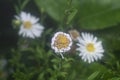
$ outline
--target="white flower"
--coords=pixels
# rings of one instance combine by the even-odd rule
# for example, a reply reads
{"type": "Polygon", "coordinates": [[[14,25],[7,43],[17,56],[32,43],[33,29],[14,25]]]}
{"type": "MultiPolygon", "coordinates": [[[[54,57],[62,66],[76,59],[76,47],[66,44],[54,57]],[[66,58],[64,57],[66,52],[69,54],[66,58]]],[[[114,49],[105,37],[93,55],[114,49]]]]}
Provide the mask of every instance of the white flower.
{"type": "Polygon", "coordinates": [[[19,31],[19,35],[23,35],[21,36],[26,37],[33,38],[34,39],[36,37],[40,37],[42,32],[43,32],[44,27],[40,24],[38,23],[39,19],[33,16],[29,13],[21,12],[19,16],[15,16],[17,20],[21,21],[20,30],[19,31]]]}
{"type": "Polygon", "coordinates": [[[53,50],[54,48],[55,52],[56,53],[57,53],[61,55],[62,57],[63,58],[64,58],[62,54],[62,53],[66,52],[70,50],[72,45],[72,40],[69,34],[62,32],[58,32],[56,33],[55,33],[52,39],[51,46],[53,50]]]}
{"type": "Polygon", "coordinates": [[[84,59],[85,63],[87,61],[89,63],[96,61],[99,59],[101,59],[103,55],[104,50],[102,46],[102,42],[97,40],[97,37],[95,37],[91,34],[87,33],[81,33],[83,34],[79,37],[78,42],[80,43],[76,44],[80,47],[76,49],[79,51],[80,51],[79,57],[80,55],[83,61],[84,59]]]}

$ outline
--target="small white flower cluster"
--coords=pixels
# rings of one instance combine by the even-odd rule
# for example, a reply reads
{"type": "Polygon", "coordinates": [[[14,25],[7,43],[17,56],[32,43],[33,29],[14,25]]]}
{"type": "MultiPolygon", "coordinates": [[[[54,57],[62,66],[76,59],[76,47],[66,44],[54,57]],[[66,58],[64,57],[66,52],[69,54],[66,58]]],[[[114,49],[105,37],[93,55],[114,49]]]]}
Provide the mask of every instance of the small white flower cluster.
{"type": "MultiPolygon", "coordinates": [[[[78,48],[75,50],[79,51],[79,55],[83,61],[90,63],[99,60],[97,59],[101,59],[103,56],[104,50],[102,44],[102,42],[97,40],[97,37],[95,37],[91,34],[87,33],[80,33],[82,34],[78,36],[75,36],[76,31],[75,33],[75,31],[70,32],[75,34],[74,35],[76,39],[78,48]]],[[[70,50],[73,42],[72,41],[72,40],[69,34],[62,32],[58,32],[56,33],[55,33],[52,39],[51,46],[53,50],[54,48],[55,52],[55,53],[59,54],[63,57],[62,58],[64,58],[63,56],[63,52],[64,53],[70,50]]],[[[78,35],[78,33],[76,34],[78,35]]]]}
{"type": "Polygon", "coordinates": [[[34,39],[36,37],[40,37],[42,32],[43,32],[44,27],[40,24],[38,23],[39,19],[33,16],[29,13],[21,12],[20,15],[14,17],[17,19],[17,20],[21,22],[19,33],[19,35],[23,35],[21,36],[26,37],[33,38],[34,39]]]}
{"type": "MultiPolygon", "coordinates": [[[[56,52],[55,53],[59,54],[64,58],[63,54],[71,49],[73,42],[73,41],[77,41],[77,46],[79,47],[75,50],[79,51],[79,55],[83,61],[90,63],[99,60],[97,59],[101,59],[103,56],[104,50],[102,44],[102,43],[100,40],[99,42],[96,36],[95,38],[92,34],[86,33],[81,33],[81,35],[78,34],[80,33],[75,30],[71,30],[70,32],[69,30],[70,35],[66,33],[62,32],[56,32],[53,37],[51,41],[51,45],[52,49],[56,52]]],[[[33,16],[29,13],[21,12],[19,16],[15,16],[17,20],[21,22],[19,33],[19,35],[23,35],[21,36],[26,37],[33,38],[40,37],[42,32],[43,32],[44,27],[39,23],[38,24],[39,19],[33,16]]]]}

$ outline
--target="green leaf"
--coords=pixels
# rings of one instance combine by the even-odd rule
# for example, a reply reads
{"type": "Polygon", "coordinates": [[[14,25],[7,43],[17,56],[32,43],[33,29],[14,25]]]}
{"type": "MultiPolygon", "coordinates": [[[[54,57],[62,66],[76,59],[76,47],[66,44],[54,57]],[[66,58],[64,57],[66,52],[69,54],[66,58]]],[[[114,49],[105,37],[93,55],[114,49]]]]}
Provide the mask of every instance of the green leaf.
{"type": "Polygon", "coordinates": [[[43,72],[39,74],[38,79],[39,80],[45,79],[44,78],[45,73],[43,72]]]}
{"type": "Polygon", "coordinates": [[[55,58],[50,61],[54,63],[59,63],[60,61],[61,60],[55,58]]]}
{"type": "Polygon", "coordinates": [[[69,24],[73,19],[77,12],[77,9],[71,9],[68,16],[67,24],[69,24]]]}
{"type": "Polygon", "coordinates": [[[35,2],[40,10],[41,12],[41,9],[45,9],[43,10],[45,11],[54,19],[58,21],[62,20],[63,18],[64,13],[65,9],[65,5],[67,4],[67,0],[43,0],[45,1],[41,0],[35,0],[35,2]]]}
{"type": "Polygon", "coordinates": [[[21,6],[22,11],[23,10],[30,0],[24,0],[24,1],[21,6]]]}
{"type": "Polygon", "coordinates": [[[120,76],[119,78],[116,77],[114,78],[108,80],[120,80],[120,76]]]}
{"type": "Polygon", "coordinates": [[[89,29],[103,29],[109,27],[110,27],[117,24],[119,21],[120,23],[120,14],[119,16],[120,12],[120,4],[119,6],[120,1],[118,0],[105,0],[107,1],[103,0],[83,0],[85,1],[80,0],[82,1],[78,9],[79,9],[78,16],[77,15],[79,22],[78,22],[82,28],[89,29]]]}
{"type": "Polygon", "coordinates": [[[71,65],[69,63],[63,64],[62,68],[63,67],[64,68],[69,68],[71,65]]]}
{"type": "Polygon", "coordinates": [[[65,77],[66,77],[67,73],[68,72],[60,72],[60,74],[58,75],[65,77]]]}
{"type": "Polygon", "coordinates": [[[97,77],[100,72],[98,71],[95,72],[89,76],[87,80],[93,80],[97,77]]]}
{"type": "MultiPolygon", "coordinates": [[[[120,4],[119,6],[120,0],[72,0],[72,5],[71,5],[72,7],[70,8],[74,8],[78,10],[77,14],[76,15],[76,11],[72,11],[74,12],[70,14],[72,15],[68,15],[69,17],[67,22],[68,22],[69,24],[75,15],[75,19],[74,24],[79,24],[76,26],[82,27],[84,29],[90,29],[94,30],[99,29],[103,29],[109,27],[110,27],[119,23],[120,21],[120,4]]],[[[35,0],[35,2],[39,9],[43,8],[51,17],[57,21],[61,21],[62,20],[64,15],[64,11],[66,10],[67,2],[67,0],[43,0],[45,1],[41,0],[35,0]]]]}
{"type": "Polygon", "coordinates": [[[115,26],[113,27],[102,30],[98,31],[100,30],[98,30],[95,32],[99,34],[99,35],[103,40],[103,44],[106,49],[111,51],[116,50],[120,50],[120,45],[119,47],[120,43],[120,30],[119,32],[120,28],[119,26],[115,26]]]}
{"type": "Polygon", "coordinates": [[[56,70],[58,70],[57,64],[56,66],[54,63],[53,68],[56,70]]]}

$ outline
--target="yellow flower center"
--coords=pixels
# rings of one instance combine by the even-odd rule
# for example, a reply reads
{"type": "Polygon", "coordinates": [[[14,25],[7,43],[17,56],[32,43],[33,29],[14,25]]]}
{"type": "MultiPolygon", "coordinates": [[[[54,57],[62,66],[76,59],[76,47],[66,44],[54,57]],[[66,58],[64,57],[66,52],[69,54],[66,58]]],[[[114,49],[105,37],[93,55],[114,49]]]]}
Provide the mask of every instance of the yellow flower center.
{"type": "Polygon", "coordinates": [[[95,51],[95,48],[93,43],[88,43],[86,47],[89,52],[91,52],[95,51]]]}
{"type": "Polygon", "coordinates": [[[58,48],[58,49],[67,48],[69,46],[70,42],[70,41],[67,37],[67,36],[63,34],[59,34],[59,36],[58,34],[55,40],[54,46],[58,48]]]}
{"type": "Polygon", "coordinates": [[[25,21],[24,24],[24,28],[29,29],[32,27],[32,23],[29,21],[25,21]]]}

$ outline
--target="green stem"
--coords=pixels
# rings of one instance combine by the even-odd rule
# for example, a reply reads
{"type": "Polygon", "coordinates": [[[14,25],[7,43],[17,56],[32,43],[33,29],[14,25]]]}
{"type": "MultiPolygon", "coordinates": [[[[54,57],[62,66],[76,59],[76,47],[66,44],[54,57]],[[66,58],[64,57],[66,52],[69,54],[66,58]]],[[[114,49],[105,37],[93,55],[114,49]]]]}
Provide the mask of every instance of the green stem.
{"type": "Polygon", "coordinates": [[[62,23],[61,29],[63,29],[67,26],[68,26],[67,22],[69,14],[71,8],[72,2],[72,0],[68,0],[68,3],[66,9],[65,9],[63,18],[62,23]]]}
{"type": "Polygon", "coordinates": [[[18,0],[18,5],[15,5],[15,9],[17,14],[19,14],[22,10],[23,12],[23,10],[30,0],[24,0],[22,3],[21,0],[18,0]]]}

